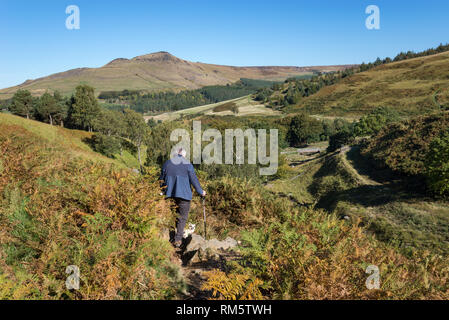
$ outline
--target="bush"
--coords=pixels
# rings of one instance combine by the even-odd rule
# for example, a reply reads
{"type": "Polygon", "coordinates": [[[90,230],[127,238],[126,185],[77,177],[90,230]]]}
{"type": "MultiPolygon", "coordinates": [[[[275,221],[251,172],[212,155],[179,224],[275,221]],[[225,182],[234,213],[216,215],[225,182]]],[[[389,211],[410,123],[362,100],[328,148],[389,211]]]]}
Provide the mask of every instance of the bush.
{"type": "Polygon", "coordinates": [[[88,143],[90,144],[94,151],[98,152],[110,158],[114,158],[114,155],[120,152],[121,148],[121,144],[119,139],[114,137],[105,135],[100,133],[93,135],[91,139],[89,139],[88,143]]]}
{"type": "Polygon", "coordinates": [[[241,250],[243,258],[235,263],[227,277],[221,277],[221,284],[217,275],[212,276],[208,282],[210,288],[215,288],[221,294],[237,293],[241,295],[247,291],[241,289],[241,284],[247,282],[253,284],[253,288],[257,285],[255,292],[260,291],[266,299],[297,299],[301,300],[318,299],[448,299],[449,275],[447,268],[447,258],[415,252],[411,258],[404,257],[394,249],[367,236],[357,224],[350,225],[325,212],[306,209],[298,209],[285,214],[283,221],[269,221],[260,229],[245,233],[241,250]],[[369,265],[376,265],[380,271],[380,290],[369,290],[366,286],[366,281],[369,275],[365,273],[369,265]],[[237,275],[245,275],[240,281],[237,275]]]}
{"type": "Polygon", "coordinates": [[[397,111],[391,108],[385,107],[379,107],[373,111],[369,114],[361,118],[359,122],[355,124],[354,129],[354,134],[357,136],[364,136],[376,134],[384,127],[388,124],[399,120],[399,115],[397,111]]]}
{"type": "Polygon", "coordinates": [[[323,131],[323,126],[321,122],[305,114],[300,114],[291,118],[290,127],[288,133],[288,139],[292,147],[298,147],[314,142],[320,141],[320,136],[323,131]]]}
{"type": "Polygon", "coordinates": [[[449,125],[449,112],[442,112],[442,113],[426,116],[421,116],[405,121],[397,123],[393,123],[384,128],[375,136],[370,141],[362,150],[362,155],[372,158],[380,168],[388,168],[398,173],[413,176],[423,176],[426,170],[425,166],[426,156],[429,150],[430,144],[434,139],[441,136],[442,132],[446,131],[449,125]]]}
{"type": "Polygon", "coordinates": [[[261,186],[249,180],[238,178],[233,178],[227,176],[210,182],[207,187],[208,195],[207,202],[210,207],[209,210],[219,217],[225,219],[231,223],[241,226],[247,226],[253,224],[260,224],[265,217],[278,215],[286,205],[281,199],[275,199],[275,196],[268,192],[261,186]]]}
{"type": "Polygon", "coordinates": [[[333,152],[342,147],[346,145],[348,145],[354,142],[354,138],[352,134],[348,131],[340,131],[330,137],[329,142],[329,146],[327,150],[329,152],[333,152]]]}
{"type": "Polygon", "coordinates": [[[428,183],[431,190],[437,194],[443,196],[449,196],[449,131],[447,131],[440,136],[434,139],[430,144],[429,150],[427,154],[425,162],[426,174],[428,179],[428,183]]]}

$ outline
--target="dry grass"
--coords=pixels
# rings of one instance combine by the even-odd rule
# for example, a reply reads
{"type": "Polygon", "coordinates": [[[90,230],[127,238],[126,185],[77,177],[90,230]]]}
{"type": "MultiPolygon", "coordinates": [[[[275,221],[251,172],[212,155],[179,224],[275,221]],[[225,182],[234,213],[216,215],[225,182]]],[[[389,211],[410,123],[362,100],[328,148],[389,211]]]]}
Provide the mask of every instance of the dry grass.
{"type": "Polygon", "coordinates": [[[134,90],[154,91],[180,89],[195,89],[210,85],[224,85],[238,81],[242,78],[274,80],[284,80],[291,77],[308,74],[313,70],[340,70],[344,68],[339,66],[321,67],[238,67],[215,65],[186,61],[173,56],[167,53],[161,52],[129,59],[118,59],[100,68],[87,68],[71,70],[35,80],[18,86],[0,90],[0,100],[9,99],[19,88],[29,90],[34,95],[41,95],[47,90],[57,90],[66,95],[71,94],[78,85],[82,83],[92,85],[98,94],[102,91],[121,91],[125,89],[134,90]]]}
{"type": "Polygon", "coordinates": [[[366,72],[360,73],[347,78],[332,86],[325,87],[316,94],[304,99],[296,107],[289,107],[289,112],[295,112],[304,107],[312,113],[328,116],[351,116],[355,117],[363,115],[377,107],[384,106],[393,107],[405,115],[422,114],[438,108],[434,100],[434,95],[437,94],[439,104],[443,105],[448,104],[449,52],[436,55],[383,65],[366,72]]]}
{"type": "Polygon", "coordinates": [[[88,151],[73,150],[70,143],[56,143],[42,138],[43,130],[35,134],[17,125],[0,123],[0,140],[1,161],[0,182],[0,293],[0,299],[164,299],[176,297],[183,288],[183,280],[172,260],[173,256],[172,248],[161,234],[172,215],[170,207],[159,195],[159,187],[154,176],[148,177],[152,182],[146,180],[114,165],[91,156],[88,151]],[[77,265],[81,272],[81,285],[78,291],[68,290],[65,285],[66,277],[65,270],[68,265],[77,265]]]}

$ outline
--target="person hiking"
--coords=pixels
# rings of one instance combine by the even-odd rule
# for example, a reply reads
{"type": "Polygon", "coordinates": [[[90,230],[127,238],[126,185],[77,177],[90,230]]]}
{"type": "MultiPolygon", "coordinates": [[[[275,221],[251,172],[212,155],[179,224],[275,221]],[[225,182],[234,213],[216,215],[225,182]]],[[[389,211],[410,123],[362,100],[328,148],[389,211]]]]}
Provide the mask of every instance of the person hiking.
{"type": "Polygon", "coordinates": [[[192,197],[193,197],[192,193],[191,184],[199,194],[204,197],[206,196],[206,192],[202,189],[194,170],[193,166],[186,158],[186,151],[184,148],[180,148],[177,154],[171,159],[165,162],[162,168],[159,180],[162,181],[162,187],[165,187],[165,194],[166,198],[174,198],[177,208],[176,232],[173,244],[177,249],[181,246],[185,227],[188,219],[192,197]]]}

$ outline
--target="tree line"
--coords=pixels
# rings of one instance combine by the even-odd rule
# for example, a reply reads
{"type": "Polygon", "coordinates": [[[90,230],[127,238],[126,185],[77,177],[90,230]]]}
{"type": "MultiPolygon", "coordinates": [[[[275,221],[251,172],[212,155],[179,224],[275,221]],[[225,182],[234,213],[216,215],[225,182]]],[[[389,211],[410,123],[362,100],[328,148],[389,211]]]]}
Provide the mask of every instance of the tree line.
{"type": "Polygon", "coordinates": [[[237,98],[255,93],[259,89],[272,86],[275,82],[262,80],[248,79],[243,78],[235,83],[222,86],[218,85],[214,86],[208,86],[194,90],[186,90],[178,92],[158,92],[146,93],[139,91],[126,90],[120,91],[106,91],[100,93],[99,98],[107,102],[110,109],[119,110],[129,108],[140,113],[154,113],[175,111],[203,105],[216,103],[237,98]]]}
{"type": "Polygon", "coordinates": [[[87,142],[97,151],[109,157],[127,150],[136,153],[141,167],[141,151],[150,128],[140,114],[128,108],[119,111],[109,110],[100,106],[94,92],[94,88],[87,85],[79,85],[71,97],[63,97],[58,91],[51,94],[47,92],[40,97],[33,97],[28,90],[18,90],[6,106],[12,114],[39,121],[72,129],[77,129],[96,133],[87,142]]]}
{"type": "Polygon", "coordinates": [[[363,117],[358,121],[350,122],[344,119],[340,118],[333,120],[319,120],[304,113],[301,113],[285,120],[281,120],[287,125],[288,129],[286,138],[291,147],[302,147],[312,143],[329,140],[328,152],[332,152],[355,141],[355,138],[360,137],[376,135],[380,131],[389,124],[400,120],[398,112],[392,108],[386,107],[379,107],[363,117]]]}

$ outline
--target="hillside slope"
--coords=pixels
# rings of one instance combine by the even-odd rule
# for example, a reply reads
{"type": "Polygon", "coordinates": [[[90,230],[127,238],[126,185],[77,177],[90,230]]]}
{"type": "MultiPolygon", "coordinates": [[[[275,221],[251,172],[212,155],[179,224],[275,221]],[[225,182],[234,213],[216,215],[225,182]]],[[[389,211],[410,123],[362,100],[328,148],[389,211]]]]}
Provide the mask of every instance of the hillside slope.
{"type": "Polygon", "coordinates": [[[144,178],[114,165],[80,145],[81,132],[70,131],[45,125],[40,126],[30,121],[21,123],[15,117],[0,115],[0,299],[65,299],[167,299],[176,297],[184,287],[183,279],[177,266],[173,261],[173,250],[161,233],[171,214],[170,208],[159,194],[159,184],[153,179],[150,183],[144,178]],[[70,290],[65,286],[70,266],[78,266],[81,277],[79,290],[70,290]],[[55,131],[57,136],[50,136],[55,131]]]}
{"type": "MultiPolygon", "coordinates": [[[[94,157],[92,153],[79,144],[84,133],[57,128],[8,115],[0,115],[0,299],[67,300],[178,299],[185,296],[186,289],[185,274],[180,271],[180,262],[169,242],[165,231],[174,223],[174,215],[169,203],[159,195],[160,187],[155,174],[150,173],[146,176],[136,175],[94,157]],[[69,290],[65,284],[70,272],[69,266],[78,266],[81,275],[79,290],[69,290]]],[[[230,272],[228,276],[215,269],[208,276],[206,285],[227,297],[226,292],[228,287],[234,297],[246,297],[246,291],[271,299],[447,299],[449,280],[447,258],[418,253],[410,258],[364,234],[363,230],[322,211],[305,210],[268,192],[261,186],[238,178],[224,177],[210,181],[202,181],[207,190],[208,235],[227,236],[231,232],[242,235],[241,258],[226,266],[230,272]],[[381,271],[382,287],[378,290],[368,290],[365,285],[367,277],[365,270],[371,264],[378,266],[381,271]]],[[[200,200],[193,203],[191,219],[200,226],[203,219],[200,200]]]]}
{"type": "Polygon", "coordinates": [[[115,59],[101,68],[85,68],[75,69],[34,80],[29,80],[20,85],[0,90],[0,99],[7,99],[19,89],[27,89],[34,95],[41,95],[47,90],[58,90],[64,94],[70,94],[79,83],[86,83],[96,88],[96,92],[115,90],[140,90],[195,89],[209,85],[223,85],[237,81],[242,78],[278,80],[300,75],[310,74],[314,71],[332,71],[344,69],[348,66],[308,67],[237,67],[207,64],[182,60],[166,52],[160,52],[127,59],[115,59]]]}
{"type": "Polygon", "coordinates": [[[395,108],[405,115],[426,113],[430,110],[439,109],[439,106],[448,106],[449,102],[449,52],[382,65],[371,70],[350,76],[331,86],[325,87],[315,94],[303,99],[298,105],[287,108],[291,112],[296,112],[304,108],[314,114],[319,114],[336,116],[355,115],[362,115],[379,106],[386,106],[395,108]]]}
{"type": "Polygon", "coordinates": [[[80,157],[86,160],[97,162],[113,164],[120,168],[138,168],[138,162],[135,156],[130,154],[127,150],[123,151],[122,155],[117,154],[115,159],[108,158],[92,150],[85,142],[86,139],[91,138],[93,134],[85,131],[65,129],[58,126],[53,126],[40,122],[32,120],[28,120],[24,118],[4,113],[0,113],[0,128],[11,126],[16,126],[55,146],[65,148],[70,151],[70,157],[80,157]]]}
{"type": "MultiPolygon", "coordinates": [[[[375,235],[377,239],[387,243],[393,243],[405,251],[420,250],[428,250],[438,254],[448,255],[449,251],[449,207],[447,201],[437,200],[430,197],[418,190],[419,180],[415,179],[402,179],[393,176],[389,170],[376,168],[367,158],[361,155],[360,147],[356,146],[339,152],[300,161],[295,160],[290,162],[296,165],[286,178],[276,180],[267,185],[268,189],[281,195],[289,197],[302,206],[312,207],[316,210],[323,209],[349,221],[356,222],[360,219],[366,230],[375,235]]],[[[288,156],[295,159],[296,155],[288,156]]]]}

